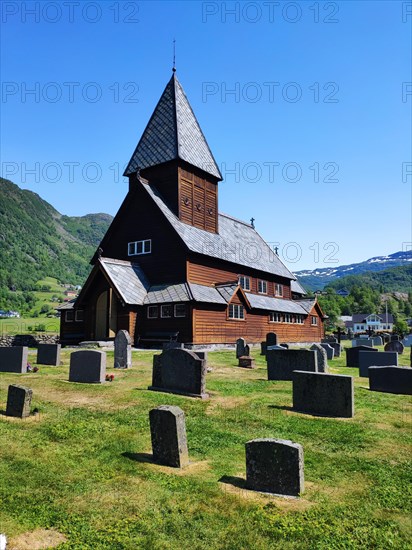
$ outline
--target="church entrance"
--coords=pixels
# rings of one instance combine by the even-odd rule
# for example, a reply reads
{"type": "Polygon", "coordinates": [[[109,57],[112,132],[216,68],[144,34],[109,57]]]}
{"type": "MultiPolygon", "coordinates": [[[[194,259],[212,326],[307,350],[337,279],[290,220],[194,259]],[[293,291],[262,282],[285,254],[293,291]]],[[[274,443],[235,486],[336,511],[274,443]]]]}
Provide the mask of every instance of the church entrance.
{"type": "Polygon", "coordinates": [[[117,299],[111,288],[101,293],[98,298],[96,304],[95,338],[97,340],[104,340],[115,337],[117,332],[117,312],[118,308],[117,299]]]}

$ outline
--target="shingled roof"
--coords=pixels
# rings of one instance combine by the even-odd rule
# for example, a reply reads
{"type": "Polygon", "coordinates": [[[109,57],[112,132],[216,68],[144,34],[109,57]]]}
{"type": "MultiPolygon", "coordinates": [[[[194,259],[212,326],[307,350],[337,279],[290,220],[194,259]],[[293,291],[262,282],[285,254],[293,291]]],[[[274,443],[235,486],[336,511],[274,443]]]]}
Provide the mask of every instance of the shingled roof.
{"type": "Polygon", "coordinates": [[[140,170],[176,159],[181,159],[221,180],[222,176],[201,129],[182,87],[175,74],[173,74],[164,91],[148,123],[124,173],[127,176],[140,170]]]}
{"type": "Polygon", "coordinates": [[[182,222],[169,208],[155,187],[144,180],[140,179],[141,184],[183,241],[190,251],[255,269],[291,280],[297,279],[286,267],[254,228],[249,224],[224,214],[219,213],[219,233],[215,234],[182,222]]]}

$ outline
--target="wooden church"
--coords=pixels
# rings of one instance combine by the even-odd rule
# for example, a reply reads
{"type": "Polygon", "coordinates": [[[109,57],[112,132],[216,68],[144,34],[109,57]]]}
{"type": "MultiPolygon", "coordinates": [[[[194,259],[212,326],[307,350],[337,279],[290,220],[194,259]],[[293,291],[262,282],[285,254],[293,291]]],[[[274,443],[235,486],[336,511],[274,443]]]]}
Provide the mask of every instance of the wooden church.
{"type": "Polygon", "coordinates": [[[88,340],[105,340],[113,338],[119,329],[127,329],[136,345],[149,346],[172,340],[192,344],[233,343],[240,335],[250,342],[261,342],[269,331],[276,332],[282,342],[318,342],[324,334],[324,315],[315,299],[306,299],[304,290],[293,275],[260,236],[252,225],[218,212],[218,185],[223,178],[181,85],[174,71],[123,174],[129,178],[129,190],[118,212],[91,261],[93,268],[76,301],[61,308],[61,342],[65,344],[88,340]]]}

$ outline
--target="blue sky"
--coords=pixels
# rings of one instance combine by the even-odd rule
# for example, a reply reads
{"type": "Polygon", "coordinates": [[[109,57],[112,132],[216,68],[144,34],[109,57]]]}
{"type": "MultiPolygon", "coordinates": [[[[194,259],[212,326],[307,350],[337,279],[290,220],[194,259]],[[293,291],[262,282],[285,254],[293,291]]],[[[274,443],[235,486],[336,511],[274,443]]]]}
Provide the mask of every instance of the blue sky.
{"type": "Polygon", "coordinates": [[[175,37],[177,73],[224,176],[219,192],[220,210],[247,221],[254,216],[256,227],[267,241],[278,244],[281,257],[291,270],[346,264],[411,247],[411,116],[412,94],[411,53],[412,2],[381,1],[305,2],[18,2],[2,2],[1,175],[40,194],[59,211],[70,216],[102,211],[115,214],[127,191],[127,182],[121,175],[172,72],[172,42],[175,37]]]}

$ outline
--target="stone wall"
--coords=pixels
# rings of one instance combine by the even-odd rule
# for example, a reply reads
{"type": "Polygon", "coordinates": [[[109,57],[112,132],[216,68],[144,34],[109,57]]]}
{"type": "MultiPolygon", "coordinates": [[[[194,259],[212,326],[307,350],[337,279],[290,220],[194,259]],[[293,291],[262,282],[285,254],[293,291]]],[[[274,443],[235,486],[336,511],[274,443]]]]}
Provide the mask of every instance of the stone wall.
{"type": "Polygon", "coordinates": [[[52,344],[59,343],[59,336],[57,335],[43,334],[29,335],[0,335],[0,347],[21,346],[33,347],[37,347],[39,343],[43,343],[52,344]]]}

